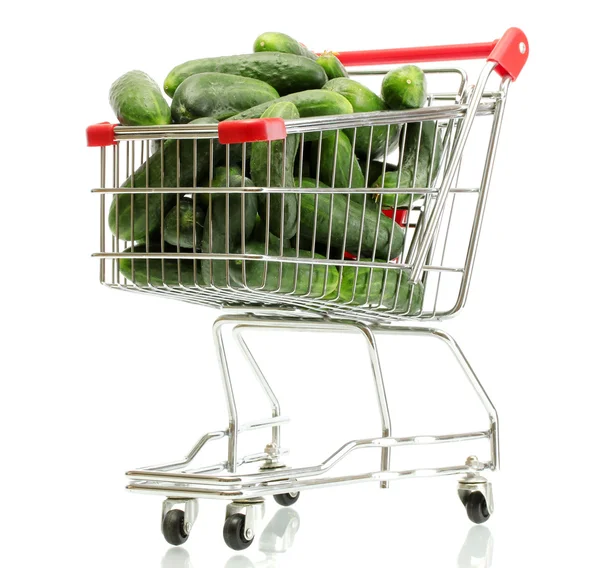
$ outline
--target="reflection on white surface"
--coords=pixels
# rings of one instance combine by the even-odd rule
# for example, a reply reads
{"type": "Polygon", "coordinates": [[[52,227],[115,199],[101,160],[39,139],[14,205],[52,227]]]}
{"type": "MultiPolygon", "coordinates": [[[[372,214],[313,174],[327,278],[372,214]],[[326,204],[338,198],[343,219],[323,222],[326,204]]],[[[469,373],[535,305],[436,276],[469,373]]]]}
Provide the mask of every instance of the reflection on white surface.
{"type": "Polygon", "coordinates": [[[293,544],[295,536],[300,526],[300,518],[298,513],[293,509],[287,508],[283,508],[278,510],[274,516],[265,528],[261,536],[258,544],[259,550],[265,554],[265,558],[257,562],[250,561],[246,556],[238,555],[231,557],[226,563],[224,568],[276,568],[278,563],[277,555],[286,552],[293,544]]]}
{"type": "Polygon", "coordinates": [[[166,552],[161,562],[161,568],[193,568],[188,552],[185,548],[177,547],[171,547],[166,552]]]}
{"type": "MultiPolygon", "coordinates": [[[[265,528],[258,543],[259,550],[265,554],[265,558],[257,562],[253,562],[242,554],[237,554],[229,559],[225,564],[225,568],[277,568],[277,555],[286,552],[293,544],[295,536],[300,526],[300,517],[296,511],[288,508],[278,510],[265,528]]],[[[188,551],[181,547],[171,547],[166,552],[161,562],[161,568],[193,568],[188,551]]]]}
{"type": "MultiPolygon", "coordinates": [[[[279,564],[278,560],[280,556],[292,547],[295,536],[300,526],[300,517],[294,509],[285,508],[278,511],[265,528],[258,542],[258,549],[264,554],[264,558],[254,562],[240,552],[236,554],[227,560],[224,568],[277,568],[279,564]]],[[[486,526],[478,525],[470,529],[458,556],[457,563],[458,568],[488,568],[492,567],[493,547],[493,538],[491,532],[486,526]]],[[[167,550],[161,562],[161,568],[194,568],[187,550],[181,547],[172,547],[167,550]]]]}
{"type": "Polygon", "coordinates": [[[488,568],[492,565],[493,547],[493,539],[490,531],[487,527],[480,525],[472,527],[469,532],[458,557],[458,568],[488,568]]]}

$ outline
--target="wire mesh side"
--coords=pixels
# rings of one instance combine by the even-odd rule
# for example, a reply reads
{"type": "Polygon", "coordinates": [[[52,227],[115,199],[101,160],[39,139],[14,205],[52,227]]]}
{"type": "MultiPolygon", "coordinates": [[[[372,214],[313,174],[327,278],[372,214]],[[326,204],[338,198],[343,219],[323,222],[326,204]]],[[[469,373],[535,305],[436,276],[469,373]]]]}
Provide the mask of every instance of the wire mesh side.
{"type": "MultiPolygon", "coordinates": [[[[453,118],[366,124],[292,133],[283,141],[223,146],[214,138],[134,138],[121,141],[112,151],[102,150],[100,199],[101,208],[100,280],[109,287],[155,294],[209,306],[292,308],[335,316],[387,321],[408,318],[437,318],[452,314],[461,290],[468,258],[464,241],[461,254],[453,253],[453,228],[472,229],[480,197],[480,184],[461,185],[458,174],[452,181],[449,202],[427,260],[422,281],[410,285],[411,253],[420,241],[425,221],[437,199],[437,184],[444,175],[462,118],[459,112],[453,118]],[[105,200],[105,193],[115,193],[109,208],[105,200]],[[255,158],[261,153],[266,157],[260,164],[255,158]]],[[[427,107],[447,102],[453,93],[428,96],[427,107]]],[[[465,79],[452,98],[457,107],[465,101],[465,79]]],[[[493,115],[495,94],[487,94],[488,111],[481,114],[493,115]]]]}

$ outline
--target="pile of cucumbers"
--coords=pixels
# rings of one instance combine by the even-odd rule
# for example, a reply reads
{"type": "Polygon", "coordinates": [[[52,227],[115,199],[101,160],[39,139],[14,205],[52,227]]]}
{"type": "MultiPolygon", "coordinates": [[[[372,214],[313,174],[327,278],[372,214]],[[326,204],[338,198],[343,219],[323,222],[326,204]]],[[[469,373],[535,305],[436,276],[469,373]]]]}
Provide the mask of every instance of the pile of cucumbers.
{"type": "MultiPolygon", "coordinates": [[[[141,286],[208,286],[222,288],[245,288],[275,294],[296,295],[354,305],[371,305],[406,313],[418,313],[422,308],[423,285],[409,285],[407,274],[385,266],[403,252],[405,229],[381,211],[409,205],[412,196],[404,193],[377,195],[377,188],[427,187],[439,167],[442,144],[433,121],[330,131],[288,136],[285,141],[255,142],[245,145],[230,145],[226,168],[226,147],[215,140],[168,139],[160,144],[121,187],[273,187],[306,189],[300,193],[284,192],[195,193],[191,195],[150,193],[120,194],[112,200],[108,221],[110,229],[119,240],[131,241],[133,252],[185,251],[218,254],[249,254],[306,259],[302,262],[250,260],[119,260],[121,274],[141,286]],[[318,264],[322,258],[342,260],[349,257],[382,263],[382,268],[318,264]],[[316,194],[310,190],[319,187],[340,188],[340,194],[316,194]],[[401,147],[400,165],[386,163],[386,157],[401,147]],[[374,188],[371,194],[348,192],[352,188],[374,188]]],[[[245,119],[279,117],[284,119],[406,109],[423,107],[427,96],[425,73],[413,64],[391,70],[383,80],[380,96],[351,78],[334,52],[318,56],[286,34],[270,32],[257,37],[252,54],[196,59],[174,67],[164,80],[164,92],[172,99],[169,105],[157,83],[141,71],[130,71],[115,81],[110,90],[110,104],[122,125],[208,124],[245,119]]]]}

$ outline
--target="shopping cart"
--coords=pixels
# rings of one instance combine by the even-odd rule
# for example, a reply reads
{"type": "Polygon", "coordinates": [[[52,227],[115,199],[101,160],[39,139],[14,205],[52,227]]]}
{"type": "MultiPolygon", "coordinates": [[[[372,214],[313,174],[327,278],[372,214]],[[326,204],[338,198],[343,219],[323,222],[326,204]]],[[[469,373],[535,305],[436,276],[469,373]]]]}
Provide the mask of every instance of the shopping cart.
{"type": "Polygon", "coordinates": [[[484,523],[493,512],[492,487],[482,473],[497,470],[500,462],[497,412],[456,342],[443,330],[398,322],[440,320],[457,314],[466,303],[509,85],[518,76],[528,56],[528,41],[521,30],[512,27],[498,41],[476,44],[344,53],[337,55],[354,76],[366,82],[389,71],[389,64],[483,58],[487,60],[474,87],[469,85],[466,73],[458,68],[431,68],[424,70],[430,87],[425,108],[284,120],[275,118],[203,124],[133,127],[105,123],[88,127],[88,145],[100,147],[100,206],[100,281],[113,289],[164,296],[228,311],[214,322],[213,334],[226,393],[229,421],[226,428],[205,434],[183,459],[157,466],[140,468],[127,472],[132,492],[166,495],[162,512],[162,531],[169,544],[185,543],[197,516],[197,498],[228,500],[223,539],[233,550],[251,545],[264,510],[264,497],[271,495],[284,507],[296,502],[301,490],[373,480],[386,489],[394,480],[419,476],[461,475],[457,491],[471,521],[484,523]],[[349,441],[319,464],[289,468],[281,442],[282,415],[279,401],[244,337],[249,329],[357,334],[366,340],[381,419],[381,435],[349,441]],[[394,437],[376,338],[383,334],[437,338],[449,347],[489,415],[489,429],[446,435],[394,437]],[[489,440],[490,454],[486,460],[471,456],[461,465],[394,472],[390,467],[393,447],[489,440]],[[270,418],[240,424],[224,336],[226,328],[250,366],[272,408],[270,418]],[[376,471],[334,476],[328,473],[357,449],[380,448],[382,461],[376,471]],[[258,454],[240,455],[238,441],[243,432],[270,428],[270,439],[258,454]],[[194,461],[209,442],[228,439],[227,460],[202,467],[194,461]],[[258,150],[267,154],[267,183],[257,188],[247,178],[258,150]],[[465,150],[472,139],[480,150],[475,184],[462,182],[461,162],[476,163],[465,150]],[[342,146],[349,143],[361,161],[351,159],[344,172],[342,146]],[[493,70],[500,74],[499,87],[488,87],[493,70]],[[383,134],[384,149],[375,157],[375,140],[383,134]],[[289,182],[290,160],[294,160],[295,188],[289,182]],[[360,169],[364,179],[355,184],[353,175],[360,169]],[[309,177],[328,184],[306,184],[309,177]],[[379,188],[371,186],[380,175],[379,188]]]}

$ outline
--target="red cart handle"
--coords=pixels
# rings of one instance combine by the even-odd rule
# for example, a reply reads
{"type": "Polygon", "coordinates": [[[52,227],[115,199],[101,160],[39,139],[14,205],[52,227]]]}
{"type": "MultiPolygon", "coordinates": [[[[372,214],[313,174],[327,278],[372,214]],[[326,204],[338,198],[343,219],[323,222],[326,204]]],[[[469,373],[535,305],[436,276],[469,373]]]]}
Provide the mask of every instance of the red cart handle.
{"type": "Polygon", "coordinates": [[[508,76],[515,81],[528,58],[529,48],[528,41],[523,31],[518,28],[509,28],[500,40],[487,43],[480,43],[393,49],[341,52],[336,54],[342,63],[348,66],[408,63],[472,59],[486,59],[497,64],[496,69],[501,76],[508,76]]]}

